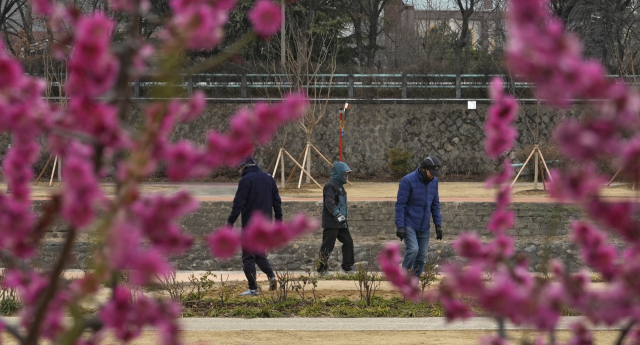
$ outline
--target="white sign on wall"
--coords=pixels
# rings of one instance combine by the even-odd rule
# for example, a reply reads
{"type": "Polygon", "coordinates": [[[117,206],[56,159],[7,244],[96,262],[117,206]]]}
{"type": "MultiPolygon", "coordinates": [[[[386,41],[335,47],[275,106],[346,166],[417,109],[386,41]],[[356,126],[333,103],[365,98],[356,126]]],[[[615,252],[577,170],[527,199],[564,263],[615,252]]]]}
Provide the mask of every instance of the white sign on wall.
{"type": "Polygon", "coordinates": [[[468,109],[471,110],[475,110],[476,108],[476,101],[468,101],[468,109]]]}

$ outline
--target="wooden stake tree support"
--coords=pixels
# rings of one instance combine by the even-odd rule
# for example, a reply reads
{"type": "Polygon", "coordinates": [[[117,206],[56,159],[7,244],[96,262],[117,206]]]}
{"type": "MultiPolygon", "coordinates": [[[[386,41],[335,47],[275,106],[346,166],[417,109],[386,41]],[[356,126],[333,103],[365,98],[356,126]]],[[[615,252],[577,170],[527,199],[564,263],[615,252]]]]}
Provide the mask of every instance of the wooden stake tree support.
{"type": "Polygon", "coordinates": [[[540,164],[540,169],[542,173],[542,179],[545,190],[546,190],[546,184],[544,178],[544,170],[546,170],[550,180],[553,181],[552,177],[547,166],[543,156],[540,150],[538,145],[536,144],[532,150],[532,151],[525,162],[512,182],[511,187],[513,186],[531,158],[535,153],[534,176],[534,189],[538,190],[537,189],[537,184],[539,169],[540,164]],[[543,171],[542,166],[545,166],[543,171]]]}
{"type": "MultiPolygon", "coordinates": [[[[309,158],[310,154],[312,153],[311,148],[332,167],[333,165],[314,145],[308,142],[301,156],[305,158],[303,158],[302,164],[295,160],[285,149],[281,147],[278,155],[272,176],[276,179],[276,175],[278,168],[279,163],[280,167],[281,189],[285,187],[289,180],[285,181],[285,169],[284,162],[285,160],[284,155],[288,156],[295,164],[294,170],[293,170],[289,179],[294,175],[296,167],[301,169],[300,177],[297,188],[300,189],[303,177],[305,175],[313,181],[318,187],[323,188],[311,175],[308,171],[304,169],[305,164],[309,158]]],[[[351,184],[348,180],[347,183],[351,184]]]]}

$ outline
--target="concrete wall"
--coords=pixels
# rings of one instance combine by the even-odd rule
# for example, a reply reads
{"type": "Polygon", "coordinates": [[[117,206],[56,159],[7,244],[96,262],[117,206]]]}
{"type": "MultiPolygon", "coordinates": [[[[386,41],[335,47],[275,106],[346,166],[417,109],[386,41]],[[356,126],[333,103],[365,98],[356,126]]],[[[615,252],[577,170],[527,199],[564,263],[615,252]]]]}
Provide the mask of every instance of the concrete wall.
{"type": "MultiPolygon", "coordinates": [[[[414,153],[413,162],[416,167],[427,155],[435,155],[442,159],[444,173],[481,174],[495,170],[495,163],[485,157],[483,145],[484,135],[483,126],[489,104],[478,104],[478,110],[467,110],[467,104],[452,103],[442,104],[429,103],[377,104],[372,102],[352,104],[346,115],[343,155],[345,161],[358,175],[384,175],[389,173],[386,156],[390,148],[400,148],[414,153]]],[[[582,110],[578,107],[564,113],[560,113],[531,105],[523,105],[516,124],[520,134],[515,150],[534,143],[538,135],[542,143],[549,143],[552,131],[562,118],[580,116],[582,110]],[[541,121],[536,124],[537,112],[541,121]]],[[[239,105],[215,103],[209,105],[204,115],[196,121],[177,126],[172,139],[187,138],[201,142],[209,129],[225,130],[230,117],[239,105]]],[[[343,104],[329,104],[323,117],[313,131],[311,142],[332,162],[339,159],[339,119],[338,110],[343,104]]],[[[279,147],[285,147],[296,159],[308,141],[303,133],[296,125],[290,125],[279,132],[273,143],[258,150],[256,157],[261,166],[266,167],[275,163],[279,147]]],[[[325,174],[330,172],[330,167],[315,154],[315,171],[325,174]]]]}
{"type": "MultiPolygon", "coordinates": [[[[552,257],[560,258],[569,263],[575,269],[581,266],[576,250],[567,237],[570,221],[581,217],[581,213],[573,207],[542,203],[514,203],[513,208],[517,213],[516,227],[512,232],[516,237],[518,251],[528,257],[532,268],[539,269],[540,265],[552,257]]],[[[356,248],[356,262],[376,261],[376,257],[382,245],[390,241],[396,241],[394,220],[394,202],[350,202],[349,207],[349,221],[356,248]]],[[[184,270],[238,270],[242,267],[239,255],[228,261],[219,261],[212,258],[201,238],[216,227],[225,224],[231,205],[227,202],[203,202],[199,210],[183,219],[181,223],[185,231],[197,238],[194,247],[186,253],[172,259],[178,268],[184,270]]],[[[493,208],[492,203],[480,203],[468,202],[462,203],[446,202],[441,204],[442,208],[444,240],[437,242],[432,234],[430,249],[430,258],[440,263],[461,260],[455,254],[451,246],[452,240],[463,231],[476,232],[486,239],[492,238],[485,228],[493,208]]],[[[269,255],[275,269],[281,270],[286,269],[293,270],[313,268],[317,257],[322,237],[322,230],[318,230],[269,255]]],[[[38,265],[47,267],[53,263],[65,236],[62,226],[56,226],[47,236],[38,265]]],[[[283,206],[286,220],[299,212],[305,212],[313,217],[320,218],[321,204],[314,202],[285,202],[283,206]]],[[[93,244],[87,235],[83,233],[76,247],[74,267],[82,267],[93,244]]],[[[337,243],[332,258],[332,267],[337,268],[341,260],[340,243],[337,243]]]]}
{"type": "MultiPolygon", "coordinates": [[[[399,148],[413,153],[413,165],[417,166],[427,155],[435,155],[442,159],[444,173],[467,174],[483,174],[496,170],[496,164],[485,157],[483,146],[484,135],[483,127],[489,103],[479,103],[476,110],[468,110],[466,101],[448,101],[442,104],[431,101],[421,101],[417,103],[377,103],[373,100],[353,103],[345,116],[345,129],[343,154],[345,162],[350,165],[356,175],[375,176],[387,175],[391,172],[387,165],[387,154],[390,148],[399,148]]],[[[551,132],[562,118],[581,116],[582,106],[561,113],[543,108],[538,108],[533,104],[524,104],[520,112],[516,124],[520,134],[514,151],[536,142],[551,143],[551,132]],[[539,111],[539,123],[535,122],[539,111]]],[[[189,139],[199,143],[204,143],[207,131],[214,130],[225,131],[228,127],[228,121],[238,108],[251,104],[226,103],[209,103],[202,117],[188,123],[178,124],[172,134],[172,140],[189,139]]],[[[332,162],[339,159],[339,119],[338,110],[343,104],[327,104],[325,113],[315,128],[309,140],[332,162]]],[[[274,164],[280,147],[284,147],[297,159],[306,144],[308,138],[295,123],[280,130],[270,145],[258,149],[255,156],[261,166],[266,168],[274,164]]],[[[330,171],[330,166],[314,153],[312,172],[327,175],[330,171]]],[[[8,134],[1,134],[0,139],[0,157],[4,156],[9,139],[8,134]]],[[[132,119],[133,127],[142,127],[143,120],[138,109],[132,119]]],[[[35,169],[40,172],[50,154],[43,150],[41,158],[35,169]]],[[[293,168],[294,164],[287,160],[288,170],[293,168]]]]}

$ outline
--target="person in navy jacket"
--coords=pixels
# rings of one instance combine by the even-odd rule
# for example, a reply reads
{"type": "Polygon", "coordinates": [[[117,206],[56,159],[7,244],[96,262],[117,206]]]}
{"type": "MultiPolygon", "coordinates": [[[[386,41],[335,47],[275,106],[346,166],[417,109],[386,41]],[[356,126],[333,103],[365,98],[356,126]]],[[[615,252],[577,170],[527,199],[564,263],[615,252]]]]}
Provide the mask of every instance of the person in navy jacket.
{"type": "MultiPolygon", "coordinates": [[[[282,204],[278,189],[275,180],[268,174],[260,169],[253,158],[249,157],[241,166],[241,173],[242,177],[239,182],[238,188],[234,199],[231,213],[228,218],[227,223],[232,226],[241,214],[241,222],[243,229],[249,222],[251,217],[254,212],[261,212],[267,219],[273,219],[273,213],[275,213],[275,220],[283,220],[282,204]]],[[[277,288],[277,279],[265,253],[257,253],[247,252],[243,247],[242,254],[243,270],[248,281],[249,289],[239,295],[243,296],[255,296],[259,294],[257,289],[255,264],[269,277],[270,286],[269,290],[272,291],[277,288]]]]}
{"type": "Polygon", "coordinates": [[[436,230],[436,239],[442,240],[441,218],[437,176],[441,175],[441,162],[435,157],[431,156],[424,159],[420,166],[413,172],[407,175],[400,181],[395,210],[395,224],[397,228],[396,236],[405,241],[406,250],[402,266],[416,276],[420,277],[426,263],[430,232],[430,222],[432,215],[436,230]]]}

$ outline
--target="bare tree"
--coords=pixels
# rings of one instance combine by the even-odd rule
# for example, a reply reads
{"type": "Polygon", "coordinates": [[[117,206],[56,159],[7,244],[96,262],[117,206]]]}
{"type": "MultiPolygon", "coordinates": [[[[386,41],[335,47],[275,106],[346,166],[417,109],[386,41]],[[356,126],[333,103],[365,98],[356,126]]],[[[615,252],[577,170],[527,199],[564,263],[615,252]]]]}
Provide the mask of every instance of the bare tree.
{"type": "Polygon", "coordinates": [[[355,42],[358,62],[358,67],[372,68],[374,65],[376,54],[382,47],[378,43],[378,38],[384,29],[383,21],[381,17],[386,6],[392,2],[403,2],[400,0],[337,0],[337,5],[347,13],[353,25],[353,37],[355,42]]]}
{"type": "MultiPolygon", "coordinates": [[[[314,129],[323,118],[326,113],[332,89],[333,78],[337,65],[338,38],[336,34],[322,30],[316,30],[313,24],[307,27],[307,23],[302,25],[295,21],[290,21],[287,26],[286,59],[285,65],[281,66],[280,61],[270,60],[266,69],[271,71],[278,82],[278,93],[282,96],[290,91],[303,90],[312,101],[309,109],[296,125],[304,134],[307,143],[311,143],[314,129]],[[284,70],[285,73],[280,74],[276,72],[284,70]]],[[[306,171],[311,172],[311,155],[309,154],[306,163],[306,171]]],[[[309,19],[312,24],[315,18],[311,17],[309,19]]],[[[307,183],[311,182],[307,175],[307,183]]]]}
{"type": "Polygon", "coordinates": [[[457,39],[453,41],[454,57],[454,67],[456,78],[456,98],[461,98],[461,84],[462,64],[461,60],[463,48],[468,47],[470,34],[469,29],[469,18],[472,16],[479,1],[475,0],[455,0],[457,6],[461,14],[461,21],[457,39]]]}
{"type": "Polygon", "coordinates": [[[564,20],[568,29],[577,33],[584,42],[586,55],[599,59],[612,73],[621,73],[620,64],[625,64],[625,60],[631,58],[632,62],[635,56],[626,52],[627,49],[635,49],[640,37],[638,33],[639,19],[637,13],[640,5],[638,1],[626,0],[575,0],[575,4],[570,13],[564,20]]]}

